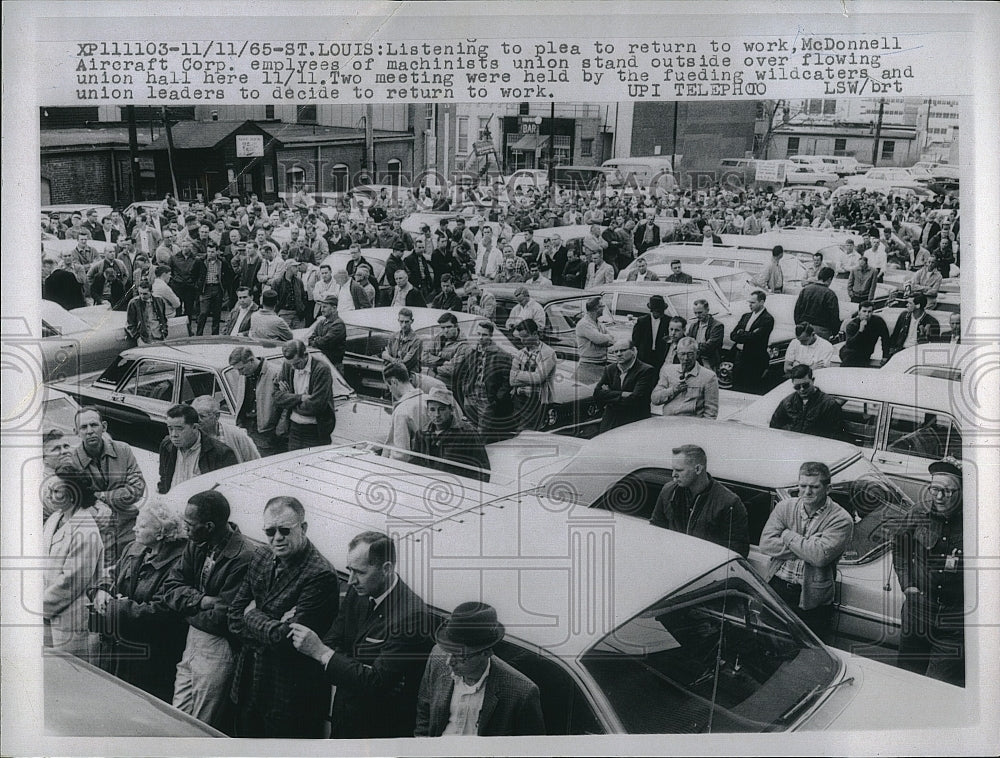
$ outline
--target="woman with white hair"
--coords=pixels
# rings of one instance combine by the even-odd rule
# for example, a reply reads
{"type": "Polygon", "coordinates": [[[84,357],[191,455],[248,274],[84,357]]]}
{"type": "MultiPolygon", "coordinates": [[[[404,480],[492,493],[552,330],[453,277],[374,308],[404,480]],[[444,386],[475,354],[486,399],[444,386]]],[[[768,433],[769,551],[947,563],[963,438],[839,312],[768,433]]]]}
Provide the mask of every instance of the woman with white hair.
{"type": "Polygon", "coordinates": [[[175,670],[185,647],[187,628],[185,620],[161,602],[160,590],[171,570],[180,559],[186,543],[186,532],[182,515],[160,502],[150,502],[140,510],[134,526],[135,541],[109,574],[96,583],[89,591],[97,614],[102,635],[102,665],[115,675],[169,703],[172,699],[175,670]]]}

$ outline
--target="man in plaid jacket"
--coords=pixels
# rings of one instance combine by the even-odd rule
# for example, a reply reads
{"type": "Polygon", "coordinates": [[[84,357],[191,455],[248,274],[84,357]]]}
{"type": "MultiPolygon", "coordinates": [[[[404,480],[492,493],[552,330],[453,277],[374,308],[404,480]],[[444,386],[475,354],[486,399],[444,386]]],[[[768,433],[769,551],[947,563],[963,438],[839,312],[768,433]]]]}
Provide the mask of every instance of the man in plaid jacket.
{"type": "Polygon", "coordinates": [[[271,550],[256,551],[244,581],[229,609],[228,622],[231,632],[243,642],[238,656],[231,694],[236,707],[235,735],[240,737],[322,738],[329,699],[329,688],[322,671],[315,663],[296,652],[289,637],[292,621],[322,633],[329,628],[337,614],[339,599],[338,579],[335,570],[308,539],[304,508],[296,498],[283,496],[270,499],[264,509],[265,533],[271,550]]]}

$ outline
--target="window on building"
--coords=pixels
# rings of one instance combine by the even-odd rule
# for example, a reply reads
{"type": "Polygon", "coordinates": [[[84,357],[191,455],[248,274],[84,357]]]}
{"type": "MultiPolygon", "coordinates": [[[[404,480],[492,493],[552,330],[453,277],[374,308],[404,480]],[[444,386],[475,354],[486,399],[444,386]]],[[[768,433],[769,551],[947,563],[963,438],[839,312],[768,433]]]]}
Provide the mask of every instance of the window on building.
{"type": "Polygon", "coordinates": [[[581,149],[580,153],[581,157],[592,157],[594,140],[593,138],[581,138],[581,149]]]}
{"type": "Polygon", "coordinates": [[[305,182],[305,172],[303,168],[299,166],[294,166],[285,171],[285,192],[296,192],[305,182]]]}
{"type": "Polygon", "coordinates": [[[893,141],[887,140],[882,142],[881,157],[882,160],[892,160],[894,154],[895,142],[893,141]]]}
{"type": "Polygon", "coordinates": [[[755,114],[755,119],[766,119],[768,116],[766,104],[761,101],[756,101],[755,114]]]}
{"type": "Polygon", "coordinates": [[[817,115],[823,113],[823,100],[813,99],[808,101],[808,105],[807,110],[810,115],[817,115]]]}
{"type": "Polygon", "coordinates": [[[271,120],[275,118],[275,105],[265,105],[265,119],[271,120]]]}
{"type": "Polygon", "coordinates": [[[525,116],[529,115],[530,103],[526,102],[519,103],[518,115],[525,116]]]}
{"type": "Polygon", "coordinates": [[[433,129],[434,123],[434,103],[429,103],[425,105],[425,111],[424,116],[426,124],[426,129],[433,129]]]}
{"type": "Polygon", "coordinates": [[[468,132],[469,122],[469,117],[458,117],[456,127],[456,153],[463,155],[469,153],[469,136],[468,132]]]}
{"type": "Polygon", "coordinates": [[[822,109],[823,115],[834,115],[836,112],[836,100],[824,100],[822,109]]]}
{"type": "Polygon", "coordinates": [[[793,155],[798,154],[800,141],[799,137],[788,137],[787,142],[787,147],[786,154],[793,155]]]}
{"type": "Polygon", "coordinates": [[[478,139],[483,140],[490,138],[490,131],[489,129],[490,117],[479,117],[478,139]]]}
{"type": "Polygon", "coordinates": [[[834,154],[838,156],[846,154],[846,145],[847,141],[846,138],[837,138],[834,142],[834,154]]]}
{"type": "Polygon", "coordinates": [[[317,124],[318,122],[317,105],[313,104],[311,105],[301,105],[297,107],[296,114],[296,123],[303,124],[317,124]]]}

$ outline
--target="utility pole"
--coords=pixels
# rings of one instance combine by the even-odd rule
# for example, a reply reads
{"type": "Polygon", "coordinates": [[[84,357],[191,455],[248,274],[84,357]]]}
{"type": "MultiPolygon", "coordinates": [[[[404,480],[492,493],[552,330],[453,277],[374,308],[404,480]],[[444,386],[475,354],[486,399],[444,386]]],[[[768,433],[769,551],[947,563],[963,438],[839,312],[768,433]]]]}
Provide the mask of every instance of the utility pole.
{"type": "Polygon", "coordinates": [[[137,127],[135,111],[135,106],[129,105],[126,108],[126,112],[128,127],[129,145],[130,169],[131,201],[136,203],[139,199],[139,185],[140,177],[138,148],[137,127]]]}
{"type": "Polygon", "coordinates": [[[677,139],[678,115],[679,101],[674,100],[672,134],[671,171],[676,172],[677,139]]]}
{"type": "Polygon", "coordinates": [[[872,155],[872,165],[877,167],[878,161],[879,143],[883,120],[884,103],[884,99],[880,98],[879,103],[879,108],[877,121],[875,129],[873,150],[872,155]]]}
{"type": "Polygon", "coordinates": [[[555,170],[554,161],[555,115],[555,106],[554,101],[551,103],[550,116],[550,122],[548,150],[548,167],[547,174],[548,190],[554,201],[555,195],[554,196],[555,189],[554,174],[555,170]]]}
{"type": "MultiPolygon", "coordinates": [[[[167,142],[168,154],[168,161],[174,198],[179,199],[175,168],[174,163],[174,150],[171,127],[169,120],[167,107],[163,107],[162,112],[163,120],[167,142]]],[[[206,186],[206,197],[208,197],[209,190],[206,186]]]]}

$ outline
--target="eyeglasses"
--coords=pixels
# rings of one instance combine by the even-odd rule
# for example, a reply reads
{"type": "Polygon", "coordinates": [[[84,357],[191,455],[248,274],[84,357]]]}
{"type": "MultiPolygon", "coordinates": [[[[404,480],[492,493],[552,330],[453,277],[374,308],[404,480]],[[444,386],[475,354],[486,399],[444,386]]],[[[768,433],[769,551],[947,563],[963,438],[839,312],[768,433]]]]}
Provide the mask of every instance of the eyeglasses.
{"type": "Polygon", "coordinates": [[[951,496],[961,491],[960,488],[952,488],[942,487],[938,485],[930,485],[927,490],[932,496],[941,495],[951,496]]]}
{"type": "Polygon", "coordinates": [[[299,525],[297,524],[293,526],[268,527],[264,529],[266,536],[270,538],[275,536],[275,534],[279,534],[284,537],[289,536],[292,531],[299,525]]]}

